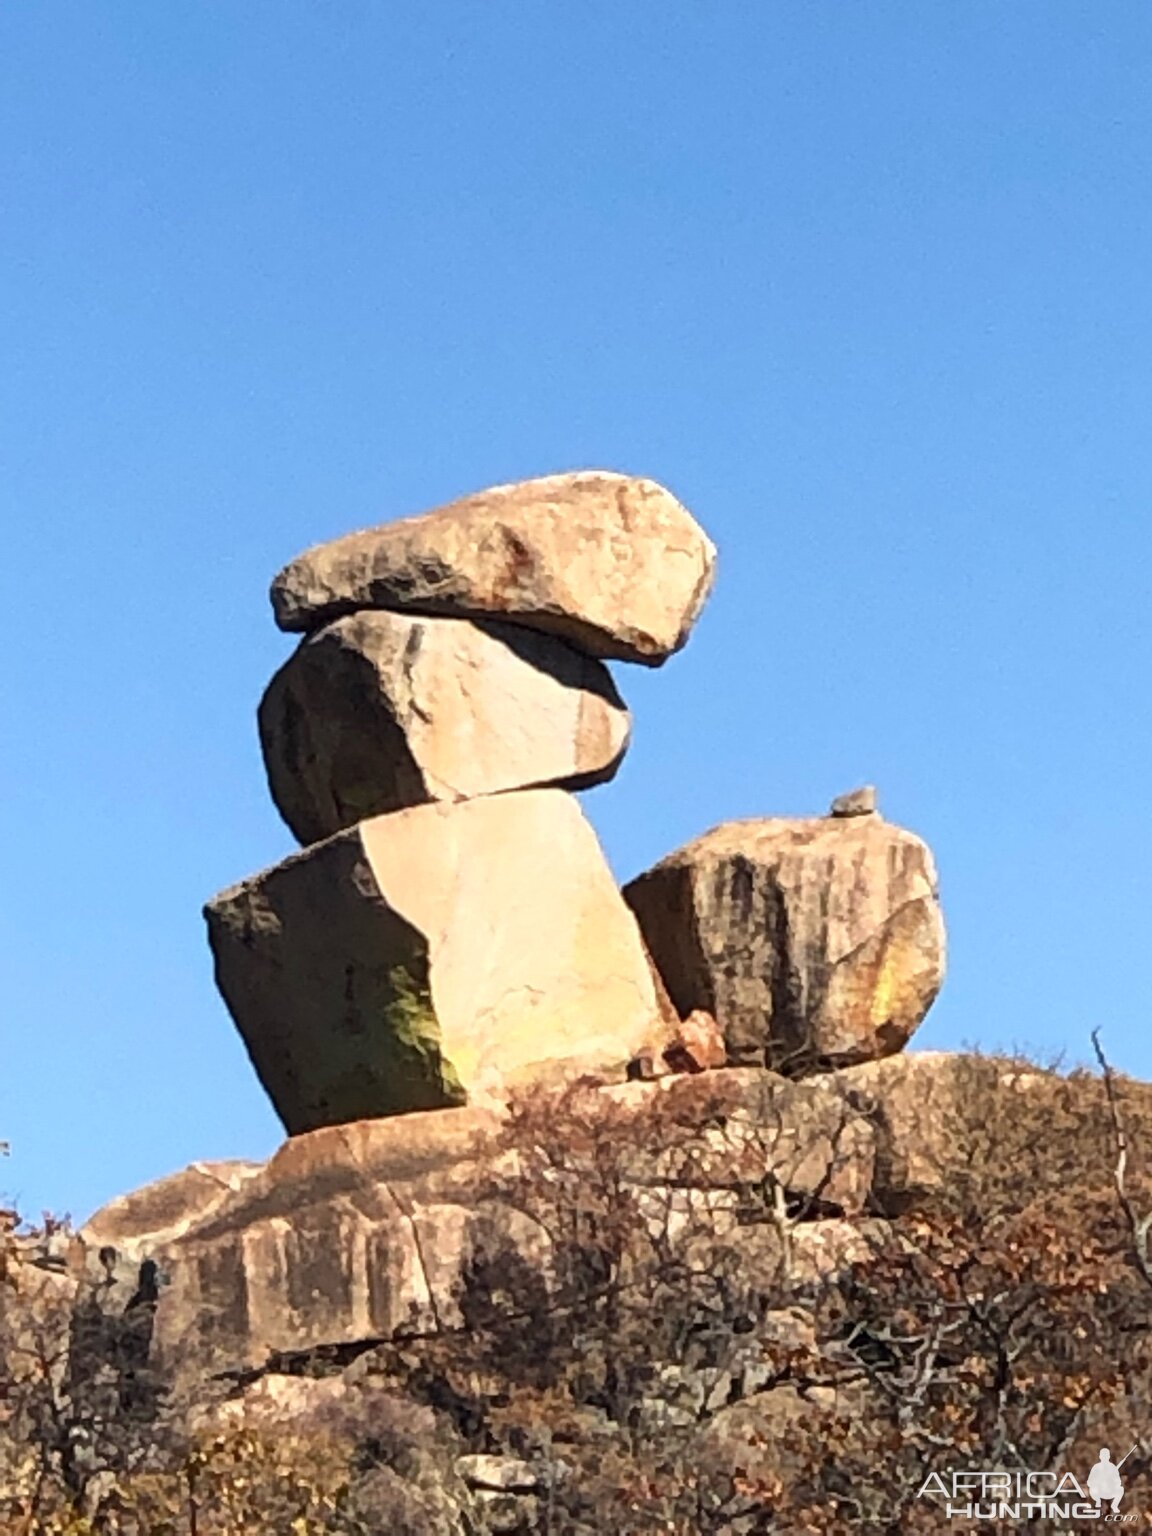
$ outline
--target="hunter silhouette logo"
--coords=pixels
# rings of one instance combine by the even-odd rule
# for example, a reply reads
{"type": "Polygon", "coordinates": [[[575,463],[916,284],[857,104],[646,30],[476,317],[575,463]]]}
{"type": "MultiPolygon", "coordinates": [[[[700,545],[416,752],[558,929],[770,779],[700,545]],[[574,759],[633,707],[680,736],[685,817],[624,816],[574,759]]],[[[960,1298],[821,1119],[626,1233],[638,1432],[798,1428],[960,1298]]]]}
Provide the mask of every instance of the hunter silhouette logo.
{"type": "Polygon", "coordinates": [[[1117,1464],[1112,1464],[1110,1452],[1107,1448],[1100,1449],[1099,1458],[1089,1474],[1087,1485],[1089,1493],[1096,1500],[1098,1505],[1109,1503],[1113,1512],[1118,1512],[1123,1494],[1123,1484],[1120,1474],[1120,1467],[1136,1447],[1134,1445],[1117,1464]]]}
{"type": "Polygon", "coordinates": [[[917,1498],[944,1499],[944,1516],[949,1519],[1012,1521],[1057,1520],[1099,1520],[1105,1523],[1136,1523],[1138,1518],[1135,1513],[1119,1513],[1125,1490],[1120,1469],[1137,1447],[1133,1445],[1118,1462],[1113,1462],[1109,1448],[1102,1448],[1083,1485],[1072,1472],[1061,1473],[1020,1469],[988,1471],[975,1469],[931,1474],[918,1489],[917,1498]]]}

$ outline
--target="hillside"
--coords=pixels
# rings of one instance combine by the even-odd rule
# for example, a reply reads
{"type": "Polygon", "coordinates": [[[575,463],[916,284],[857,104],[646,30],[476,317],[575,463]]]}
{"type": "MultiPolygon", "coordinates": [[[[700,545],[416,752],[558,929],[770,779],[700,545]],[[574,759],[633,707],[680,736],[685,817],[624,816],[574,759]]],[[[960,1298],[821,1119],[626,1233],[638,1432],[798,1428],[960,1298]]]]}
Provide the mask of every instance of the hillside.
{"type": "Polygon", "coordinates": [[[0,1254],[0,1536],[307,1536],[676,1533],[921,1532],[1003,1518],[1038,1528],[1115,1513],[1148,1464],[1152,1089],[1102,1071],[1064,1074],[1028,1062],[906,1050],[945,979],[945,932],[935,860],[924,839],[884,818],[871,785],[838,796],[825,815],[727,821],[674,850],[620,889],[577,794],[614,775],[631,741],[632,719],[604,660],[658,667],[685,644],[714,580],[716,550],[687,509],[657,482],[596,470],[507,485],[307,551],[273,581],[275,619],[302,640],[267,688],[257,714],[270,792],[301,849],[216,895],[204,907],[217,983],[287,1138],[268,1163],[203,1162],[112,1202],[77,1230],[7,1217],[0,1254]]]}
{"type": "MultiPolygon", "coordinates": [[[[1152,1089],[1098,1076],[971,1056],[914,1053],[793,1083],[763,1069],[727,1069],[611,1088],[580,1086],[495,1116],[459,1109],[318,1131],[292,1140],[266,1165],[200,1165],[106,1207],[80,1232],[9,1235],[3,1290],[4,1533],[306,1533],[939,1531],[955,1474],[1010,1466],[1065,1480],[1055,1522],[1011,1499],[1021,1529],[1054,1529],[1079,1498],[1102,1445],[1112,1448],[1130,1488],[1147,1474],[1151,1281],[1145,1252],[1152,1089]],[[1117,1193],[1118,1136],[1129,1145],[1117,1193]]],[[[1135,1493],[1127,1520],[1148,1523],[1135,1493]]],[[[971,1480],[956,1513],[982,1492],[971,1480]]]]}

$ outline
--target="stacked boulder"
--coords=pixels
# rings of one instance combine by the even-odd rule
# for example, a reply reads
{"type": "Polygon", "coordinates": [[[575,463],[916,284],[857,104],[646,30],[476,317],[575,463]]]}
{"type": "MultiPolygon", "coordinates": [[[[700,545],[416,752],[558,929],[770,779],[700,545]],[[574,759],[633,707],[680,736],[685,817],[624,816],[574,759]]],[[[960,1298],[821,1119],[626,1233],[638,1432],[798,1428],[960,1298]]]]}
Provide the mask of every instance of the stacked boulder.
{"type": "Polygon", "coordinates": [[[602,1082],[724,1066],[759,1067],[797,1077],[885,1057],[903,1049],[943,982],[945,943],[933,857],[921,839],[882,820],[871,787],[838,798],[827,817],[728,822],[670,855],[620,891],[573,792],[612,778],[628,748],[631,720],[604,661],[660,665],[684,644],[713,584],[715,548],[685,508],[654,481],[589,471],[494,488],[424,515],[342,537],[296,558],[272,584],[276,622],[304,637],[261,700],[258,724],[272,797],[304,851],[217,896],[206,908],[218,982],[264,1085],[290,1134],[411,1111],[500,1104],[527,1082],[557,1086],[588,1075],[602,1082]]]}
{"type": "Polygon", "coordinates": [[[290,1138],[267,1164],[200,1164],[112,1204],[89,1221],[62,1277],[59,1251],[26,1254],[39,1286],[63,1286],[63,1304],[99,1310],[98,1347],[121,1376],[143,1357],[166,1378],[233,1377],[296,1367],[319,1351],[355,1358],[372,1344],[459,1326],[469,1283],[491,1284],[493,1254],[549,1285],[553,1240],[510,1173],[509,1149],[531,1124],[504,1123],[509,1094],[532,1084],[551,1124],[553,1090],[583,1079],[573,1170],[612,1143],[623,1188],[668,1240],[696,1242],[689,1212],[712,1213],[720,1252],[758,1274],[779,1261],[800,1285],[865,1259],[875,1227],[964,1158],[963,1119],[974,1089],[964,1059],[900,1055],[942,984],[945,940],[932,854],[920,839],[882,819],[870,787],[839,797],[825,817],[727,822],[686,845],[619,890],[573,791],[611,777],[628,745],[630,721],[604,660],[658,665],[683,645],[711,585],[716,552],[686,509],[654,482],[588,472],[495,489],[423,516],[339,539],[293,561],[272,587],[277,620],[303,639],[265,692],[258,719],[271,794],[303,850],[217,896],[205,908],[219,987],[290,1138]]]}
{"type": "Polygon", "coordinates": [[[684,644],[713,582],[715,548],[684,507],[653,481],[600,472],[554,476],[487,491],[421,516],[340,538],[298,557],[275,580],[271,594],[279,626],[305,638],[271,682],[258,713],[271,796],[305,851],[219,895],[205,908],[218,982],[264,1086],[291,1134],[354,1120],[501,1098],[524,1081],[562,1082],[590,1074],[611,1080],[675,1043],[677,1020],[593,832],[571,792],[612,778],[628,746],[631,720],[603,661],[613,659],[658,666],[684,644]]]}

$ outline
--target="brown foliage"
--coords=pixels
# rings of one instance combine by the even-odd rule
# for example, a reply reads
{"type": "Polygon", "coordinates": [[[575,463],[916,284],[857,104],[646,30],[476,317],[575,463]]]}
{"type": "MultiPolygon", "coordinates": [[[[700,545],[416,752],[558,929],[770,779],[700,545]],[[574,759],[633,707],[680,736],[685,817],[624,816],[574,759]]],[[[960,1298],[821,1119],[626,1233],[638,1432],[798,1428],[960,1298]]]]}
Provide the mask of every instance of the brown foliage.
{"type": "Polygon", "coordinates": [[[863,1210],[839,1203],[861,1123],[886,1133],[878,1108],[844,1094],[837,1113],[798,1141],[779,1080],[766,1073],[761,1103],[735,1114],[720,1075],[685,1110],[654,1089],[640,1112],[583,1089],[517,1106],[494,1153],[492,1182],[477,1210],[514,1212],[511,1224],[478,1215],[474,1258],[460,1285],[458,1325],[377,1347],[357,1362],[357,1385],[327,1414],[268,1428],[241,1417],[196,1432],[133,1353],[130,1327],[85,1356],[77,1319],[100,1317],[81,1294],[61,1312],[59,1290],[29,1288],[29,1233],[0,1236],[3,1487],[1,1535],[230,1536],[234,1533],[484,1532],[499,1500],[470,1498],[453,1478],[460,1450],[517,1457],[538,1470],[537,1491],[501,1504],[503,1528],[559,1533],[929,1532],[942,1528],[939,1504],[916,1494],[930,1472],[1007,1466],[1087,1472],[1101,1445],[1135,1444],[1124,1478],[1138,1487],[1152,1462],[1152,1354],[1147,1343],[1152,1285],[1139,1245],[1152,1204],[1150,1095],[1124,1080],[973,1057],[965,1063],[950,1123],[936,1125],[941,1176],[885,1185],[863,1210]]]}

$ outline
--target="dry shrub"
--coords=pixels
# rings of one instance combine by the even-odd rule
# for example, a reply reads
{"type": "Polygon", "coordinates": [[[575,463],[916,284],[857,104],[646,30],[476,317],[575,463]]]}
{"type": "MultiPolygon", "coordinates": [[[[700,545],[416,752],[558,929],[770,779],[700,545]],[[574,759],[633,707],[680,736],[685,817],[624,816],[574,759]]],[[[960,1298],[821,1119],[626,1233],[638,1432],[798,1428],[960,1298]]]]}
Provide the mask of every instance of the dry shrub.
{"type": "Polygon", "coordinates": [[[939,1531],[943,1511],[915,1494],[929,1472],[1007,1466],[1087,1472],[1101,1445],[1135,1445],[1124,1476],[1137,1483],[1152,1463],[1152,1352],[1148,1345],[1152,1280],[1139,1246],[1152,1205],[1152,1091],[1114,1076],[1050,1072],[1028,1062],[973,1058],[949,1064],[955,1080],[933,1126],[939,1175],[901,1184],[895,1163],[879,1171],[873,1209],[843,1203],[864,1125],[892,1140],[880,1107],[829,1086],[828,1112],[799,1136],[789,1086],[766,1074],[760,1100],[735,1109],[723,1073],[688,1097],[650,1091],[642,1113],[582,1088],[517,1106],[477,1203],[472,1258],[459,1288],[459,1325],[382,1345],[361,1359],[338,1402],[278,1425],[244,1421],[189,1436],[186,1415],[147,1382],[127,1331],[99,1368],[76,1371],[83,1296],[60,1311],[60,1285],[34,1293],[11,1224],[0,1232],[3,1494],[1,1536],[230,1536],[241,1531],[359,1536],[384,1529],[453,1536],[487,1527],[452,1479],[460,1449],[516,1456],[537,1468],[539,1488],[521,1501],[521,1528],[568,1536],[669,1532],[689,1535],[939,1531]],[[850,1234],[855,1247],[814,1266],[813,1234],[850,1234]]]}

